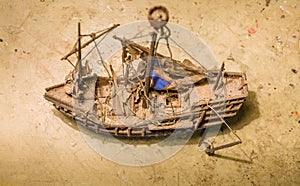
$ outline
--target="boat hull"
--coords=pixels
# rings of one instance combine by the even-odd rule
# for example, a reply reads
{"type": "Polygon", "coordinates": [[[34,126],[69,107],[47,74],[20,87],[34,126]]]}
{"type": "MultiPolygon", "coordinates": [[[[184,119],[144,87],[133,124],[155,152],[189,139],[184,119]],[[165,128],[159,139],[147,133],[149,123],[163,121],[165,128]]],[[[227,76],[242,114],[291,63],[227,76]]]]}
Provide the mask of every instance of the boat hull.
{"type": "MultiPolygon", "coordinates": [[[[159,122],[164,122],[164,125],[153,124],[150,119],[146,120],[139,125],[131,126],[122,125],[117,122],[108,124],[102,121],[96,112],[88,112],[81,108],[77,108],[76,99],[72,96],[73,82],[69,81],[46,88],[45,99],[52,103],[59,111],[72,118],[80,125],[97,133],[110,133],[116,136],[138,137],[155,136],[166,136],[171,134],[175,130],[200,130],[211,126],[223,124],[224,120],[235,116],[243,104],[248,94],[248,89],[245,73],[227,72],[224,75],[225,90],[226,98],[220,99],[212,99],[202,100],[196,105],[193,108],[190,112],[183,113],[165,118],[156,118],[159,122]]],[[[201,90],[201,85],[197,88],[201,90]]]]}

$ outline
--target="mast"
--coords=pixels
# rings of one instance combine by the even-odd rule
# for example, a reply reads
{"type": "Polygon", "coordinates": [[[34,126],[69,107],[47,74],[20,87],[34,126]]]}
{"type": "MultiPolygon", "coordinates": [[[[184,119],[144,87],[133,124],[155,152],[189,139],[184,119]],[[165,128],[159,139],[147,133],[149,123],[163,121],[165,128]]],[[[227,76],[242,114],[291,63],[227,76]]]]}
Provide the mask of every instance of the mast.
{"type": "MultiPolygon", "coordinates": [[[[85,36],[89,36],[92,37],[90,40],[85,43],[82,44],[81,49],[86,47],[87,46],[95,40],[107,33],[111,31],[117,27],[121,25],[118,24],[116,24],[104,30],[98,31],[98,32],[87,35],[81,35],[81,37],[85,36]]],[[[78,52],[78,48],[74,47],[70,52],[60,59],[63,60],[67,60],[69,56],[70,56],[75,53],[78,52]]],[[[78,24],[80,24],[79,22],[78,24]]]]}
{"type": "Polygon", "coordinates": [[[82,70],[81,57],[81,33],[80,22],[78,22],[78,73],[80,77],[81,75],[82,70]]]}
{"type": "MultiPolygon", "coordinates": [[[[158,33],[154,32],[152,34],[152,39],[150,47],[149,55],[147,61],[146,77],[145,80],[145,93],[147,97],[149,97],[149,93],[151,78],[151,74],[153,67],[153,60],[155,53],[155,47],[157,38],[157,34],[158,33]]],[[[143,107],[146,108],[147,108],[147,102],[144,98],[143,107]]]]}
{"type": "Polygon", "coordinates": [[[145,83],[145,93],[146,97],[148,97],[143,100],[143,108],[148,108],[148,106],[147,102],[148,102],[147,98],[149,98],[149,93],[151,78],[151,73],[153,69],[153,61],[155,56],[156,50],[157,37],[157,33],[162,32],[163,26],[164,28],[169,19],[169,15],[168,11],[165,7],[161,6],[155,6],[149,10],[148,17],[150,24],[154,29],[154,32],[152,32],[151,39],[152,39],[150,47],[149,55],[147,61],[147,65],[145,83]]]}

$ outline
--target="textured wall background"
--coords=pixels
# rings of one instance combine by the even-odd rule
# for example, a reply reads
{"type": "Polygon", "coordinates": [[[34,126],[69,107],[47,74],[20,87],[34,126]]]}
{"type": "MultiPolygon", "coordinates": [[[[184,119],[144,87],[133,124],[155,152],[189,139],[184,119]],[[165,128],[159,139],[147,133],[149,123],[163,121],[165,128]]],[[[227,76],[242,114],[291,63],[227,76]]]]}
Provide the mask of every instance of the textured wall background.
{"type": "MultiPolygon", "coordinates": [[[[237,1],[231,0],[219,1],[215,0],[189,1],[102,1],[90,0],[86,1],[66,0],[59,1],[55,0],[0,0],[0,134],[0,185],[19,184],[25,185],[60,184],[128,185],[205,185],[242,185],[300,185],[300,120],[295,113],[300,111],[299,86],[300,72],[300,2],[296,0],[280,1],[271,1],[269,6],[262,0],[237,1]],[[72,122],[58,112],[47,102],[43,99],[44,88],[53,84],[62,82],[66,74],[71,70],[71,66],[65,62],[61,62],[60,58],[70,50],[76,40],[77,22],[81,20],[83,33],[104,29],[111,23],[123,24],[146,19],[147,9],[155,5],[163,5],[168,8],[171,16],[170,21],[190,30],[203,39],[210,47],[220,62],[225,61],[227,71],[241,71],[247,74],[249,82],[249,98],[239,114],[231,123],[243,140],[243,145],[218,152],[217,157],[211,157],[197,151],[199,136],[194,138],[176,155],[164,162],[146,167],[131,167],[118,165],[102,158],[87,145],[72,122]],[[248,35],[251,28],[257,29],[256,34],[248,35]]],[[[230,140],[229,135],[219,136],[219,141],[230,140]]]]}

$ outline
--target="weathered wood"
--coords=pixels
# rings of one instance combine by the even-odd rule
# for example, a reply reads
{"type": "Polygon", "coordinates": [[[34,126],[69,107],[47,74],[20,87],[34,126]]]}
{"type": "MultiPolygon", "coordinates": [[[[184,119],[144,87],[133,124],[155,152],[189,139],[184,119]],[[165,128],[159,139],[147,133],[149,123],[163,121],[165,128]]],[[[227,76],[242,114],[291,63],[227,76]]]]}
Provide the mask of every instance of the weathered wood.
{"type": "MultiPolygon", "coordinates": [[[[91,39],[82,45],[81,44],[81,49],[85,48],[87,46],[95,40],[102,36],[108,32],[109,32],[119,26],[120,26],[120,24],[116,24],[111,27],[107,29],[98,35],[99,36],[92,37],[92,39],[91,39]]],[[[76,48],[74,48],[67,54],[63,57],[62,56],[61,60],[65,60],[70,56],[75,53],[78,52],[78,48],[74,47],[76,48]]],[[[90,35],[92,35],[91,33],[90,35]]]]}
{"type": "Polygon", "coordinates": [[[205,115],[205,112],[207,111],[202,111],[196,122],[195,127],[194,125],[194,130],[197,130],[203,119],[205,115]]]}

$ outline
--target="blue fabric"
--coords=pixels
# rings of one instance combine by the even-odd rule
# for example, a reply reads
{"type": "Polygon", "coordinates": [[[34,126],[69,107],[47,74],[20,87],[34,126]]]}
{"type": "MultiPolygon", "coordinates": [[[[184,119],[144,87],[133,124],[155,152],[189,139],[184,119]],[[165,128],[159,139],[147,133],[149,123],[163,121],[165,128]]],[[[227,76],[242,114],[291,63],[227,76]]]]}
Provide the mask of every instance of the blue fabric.
{"type": "Polygon", "coordinates": [[[164,79],[165,78],[160,76],[155,72],[160,69],[157,69],[161,67],[159,67],[159,63],[156,57],[155,59],[154,57],[153,62],[154,62],[153,65],[153,69],[151,74],[152,80],[152,84],[156,90],[162,90],[167,88],[167,87],[172,83],[168,81],[164,79]]]}
{"type": "Polygon", "coordinates": [[[155,89],[158,90],[162,90],[168,87],[171,83],[168,81],[159,76],[155,73],[155,70],[153,70],[152,73],[152,81],[155,89]]]}

